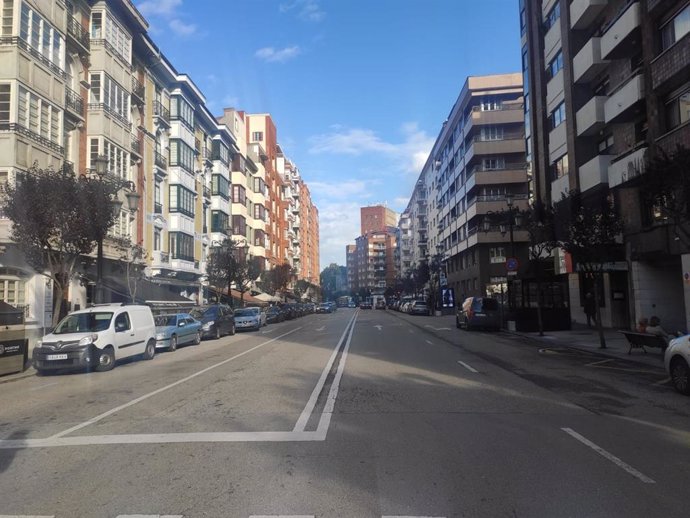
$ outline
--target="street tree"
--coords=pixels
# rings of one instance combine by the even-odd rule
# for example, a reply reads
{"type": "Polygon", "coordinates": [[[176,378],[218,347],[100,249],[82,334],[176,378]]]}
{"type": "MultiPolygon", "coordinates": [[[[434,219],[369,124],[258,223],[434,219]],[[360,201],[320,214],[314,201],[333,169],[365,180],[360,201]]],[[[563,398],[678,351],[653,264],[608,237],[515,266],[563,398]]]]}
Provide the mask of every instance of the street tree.
{"type": "Polygon", "coordinates": [[[212,287],[220,294],[226,289],[231,305],[233,305],[232,298],[232,284],[238,276],[238,270],[240,266],[238,259],[239,250],[237,241],[226,239],[220,245],[212,248],[208,257],[206,267],[206,272],[208,283],[212,287]]]}
{"type": "Polygon", "coordinates": [[[3,187],[1,204],[3,212],[12,223],[11,238],[24,254],[27,264],[37,272],[51,280],[54,287],[53,298],[53,326],[59,321],[70,281],[76,274],[84,256],[91,254],[99,235],[104,236],[114,223],[115,216],[111,207],[111,200],[116,191],[101,182],[76,176],[71,168],[63,167],[58,170],[41,169],[35,164],[25,173],[17,176],[15,183],[8,183],[3,187]]]}
{"type": "Polygon", "coordinates": [[[671,153],[667,153],[658,147],[654,156],[649,160],[645,166],[644,174],[640,175],[640,190],[644,198],[659,219],[667,221],[673,228],[674,236],[686,246],[690,247],[690,173],[690,149],[679,146],[671,153]]]}
{"type": "Polygon", "coordinates": [[[623,226],[611,199],[605,197],[596,205],[584,206],[578,192],[572,192],[563,200],[569,202],[571,215],[567,228],[567,236],[562,245],[564,249],[572,255],[580,271],[592,277],[594,281],[595,318],[600,342],[600,348],[605,349],[606,345],[601,318],[601,307],[600,292],[603,274],[606,269],[606,265],[615,259],[614,253],[620,242],[623,226]]]}
{"type": "Polygon", "coordinates": [[[119,261],[121,269],[124,271],[127,289],[129,294],[130,302],[136,302],[137,290],[145,276],[146,261],[149,256],[145,248],[140,244],[134,244],[129,238],[116,242],[116,247],[119,253],[119,261]]]}
{"type": "Polygon", "coordinates": [[[251,287],[261,275],[261,258],[255,257],[248,259],[244,253],[240,252],[239,254],[236,254],[237,259],[237,263],[233,280],[235,285],[236,290],[240,292],[240,296],[241,306],[244,306],[244,295],[251,287]]]}
{"type": "Polygon", "coordinates": [[[543,322],[543,289],[544,273],[542,261],[549,259],[553,251],[562,244],[556,239],[555,218],[555,212],[551,206],[547,206],[537,203],[522,213],[523,225],[527,231],[530,239],[529,248],[529,261],[534,268],[537,285],[537,311],[539,335],[543,336],[544,327],[543,322]]]}

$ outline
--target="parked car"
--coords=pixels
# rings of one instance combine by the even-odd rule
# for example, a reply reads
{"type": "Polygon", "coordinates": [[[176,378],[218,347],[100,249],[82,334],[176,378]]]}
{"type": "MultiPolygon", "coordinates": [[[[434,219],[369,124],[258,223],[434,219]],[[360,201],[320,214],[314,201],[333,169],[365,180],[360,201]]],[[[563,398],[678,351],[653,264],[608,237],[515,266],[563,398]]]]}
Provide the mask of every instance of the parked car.
{"type": "Polygon", "coordinates": [[[267,323],[277,323],[285,321],[285,317],[279,306],[270,306],[266,311],[266,319],[267,323]]]}
{"type": "Polygon", "coordinates": [[[356,308],[357,306],[355,302],[354,301],[350,301],[348,304],[348,308],[356,308]]]}
{"type": "Polygon", "coordinates": [[[202,330],[201,332],[202,323],[195,319],[190,315],[186,313],[160,315],[155,317],[156,331],[156,348],[164,348],[171,352],[176,350],[178,345],[188,344],[191,343],[197,345],[201,342],[202,330]]]}
{"type": "Polygon", "coordinates": [[[408,313],[412,315],[429,315],[429,309],[427,303],[424,301],[418,301],[411,302],[409,308],[408,313]]]}
{"type": "Polygon", "coordinates": [[[266,314],[260,307],[249,307],[245,308],[242,308],[235,310],[234,315],[235,326],[237,330],[246,329],[253,329],[258,330],[267,324],[266,314]]]}
{"type": "Polygon", "coordinates": [[[333,311],[330,304],[327,302],[323,302],[318,305],[317,308],[316,312],[319,313],[332,313],[333,311]]]}
{"type": "Polygon", "coordinates": [[[213,304],[196,308],[190,312],[191,316],[202,323],[202,338],[208,337],[212,337],[217,339],[226,334],[235,335],[234,310],[225,304],[213,304]]]}
{"type": "Polygon", "coordinates": [[[690,335],[686,335],[671,340],[665,352],[664,359],[666,370],[671,379],[671,383],[678,392],[686,395],[690,395],[690,335]]]}
{"type": "Polygon", "coordinates": [[[372,309],[372,305],[371,301],[369,301],[365,300],[365,301],[360,302],[360,309],[372,309]]]}
{"type": "Polygon", "coordinates": [[[460,328],[463,327],[467,330],[478,328],[500,330],[501,326],[501,319],[499,302],[495,299],[483,297],[468,297],[457,310],[456,315],[456,327],[460,328]]]}
{"type": "Polygon", "coordinates": [[[98,371],[107,371],[113,368],[117,359],[141,355],[145,360],[154,358],[156,346],[156,328],[151,310],[148,306],[116,304],[100,304],[84,310],[74,311],[61,320],[52,332],[44,336],[34,347],[32,359],[34,367],[39,374],[47,371],[70,368],[92,368],[98,371]]]}

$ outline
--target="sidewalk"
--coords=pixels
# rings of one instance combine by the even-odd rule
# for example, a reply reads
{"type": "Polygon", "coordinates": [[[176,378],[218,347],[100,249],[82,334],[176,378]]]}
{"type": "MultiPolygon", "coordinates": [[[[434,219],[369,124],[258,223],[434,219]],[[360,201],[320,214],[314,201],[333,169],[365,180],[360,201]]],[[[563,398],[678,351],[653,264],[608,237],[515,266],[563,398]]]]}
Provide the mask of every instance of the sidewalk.
{"type": "MultiPolygon", "coordinates": [[[[640,349],[634,349],[628,354],[629,346],[625,337],[615,329],[604,328],[604,333],[607,349],[599,349],[599,338],[597,330],[580,324],[573,324],[573,329],[565,331],[553,331],[545,332],[543,337],[539,336],[538,332],[529,332],[503,331],[504,335],[522,336],[546,347],[565,347],[598,355],[605,357],[625,360],[658,369],[664,369],[664,356],[659,348],[646,348],[646,354],[640,349]]],[[[419,321],[422,327],[428,324],[438,327],[451,328],[460,332],[465,332],[456,328],[454,315],[426,317],[419,321]]],[[[414,317],[401,313],[396,313],[407,318],[411,322],[415,322],[414,317]]]]}

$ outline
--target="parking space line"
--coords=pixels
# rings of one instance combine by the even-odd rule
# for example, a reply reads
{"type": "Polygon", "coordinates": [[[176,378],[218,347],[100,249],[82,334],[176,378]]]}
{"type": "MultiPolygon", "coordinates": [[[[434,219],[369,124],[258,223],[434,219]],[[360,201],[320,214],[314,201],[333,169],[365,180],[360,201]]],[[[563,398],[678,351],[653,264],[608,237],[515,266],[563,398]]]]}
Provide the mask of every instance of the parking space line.
{"type": "Polygon", "coordinates": [[[602,360],[589,363],[585,364],[587,366],[595,366],[600,365],[614,361],[613,357],[608,359],[602,360]]]}
{"type": "Polygon", "coordinates": [[[458,360],[457,363],[461,365],[471,372],[476,373],[480,372],[478,371],[468,364],[462,361],[458,360]]]}
{"type": "Polygon", "coordinates": [[[654,484],[655,481],[643,474],[614,455],[605,450],[570,428],[560,428],[565,432],[580,442],[592,449],[599,454],[619,467],[640,480],[645,483],[654,484]]]}
{"type": "MultiPolygon", "coordinates": [[[[271,343],[281,338],[291,334],[302,328],[301,326],[272,339],[264,342],[232,357],[205,368],[191,375],[146,394],[105,412],[89,420],[69,428],[50,437],[50,439],[56,439],[95,423],[111,415],[174,387],[228,363],[253,351],[271,343]]],[[[3,442],[0,441],[0,448],[3,442]]]]}

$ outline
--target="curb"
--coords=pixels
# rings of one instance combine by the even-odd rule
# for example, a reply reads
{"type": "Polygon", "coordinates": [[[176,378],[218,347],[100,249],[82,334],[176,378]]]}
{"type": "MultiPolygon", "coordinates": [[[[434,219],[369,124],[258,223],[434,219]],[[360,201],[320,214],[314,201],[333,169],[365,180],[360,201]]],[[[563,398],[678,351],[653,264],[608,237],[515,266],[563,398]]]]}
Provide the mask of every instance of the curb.
{"type": "Polygon", "coordinates": [[[0,384],[8,383],[33,376],[35,376],[36,372],[33,367],[29,367],[26,371],[14,374],[10,374],[0,377],[0,384]]]}

